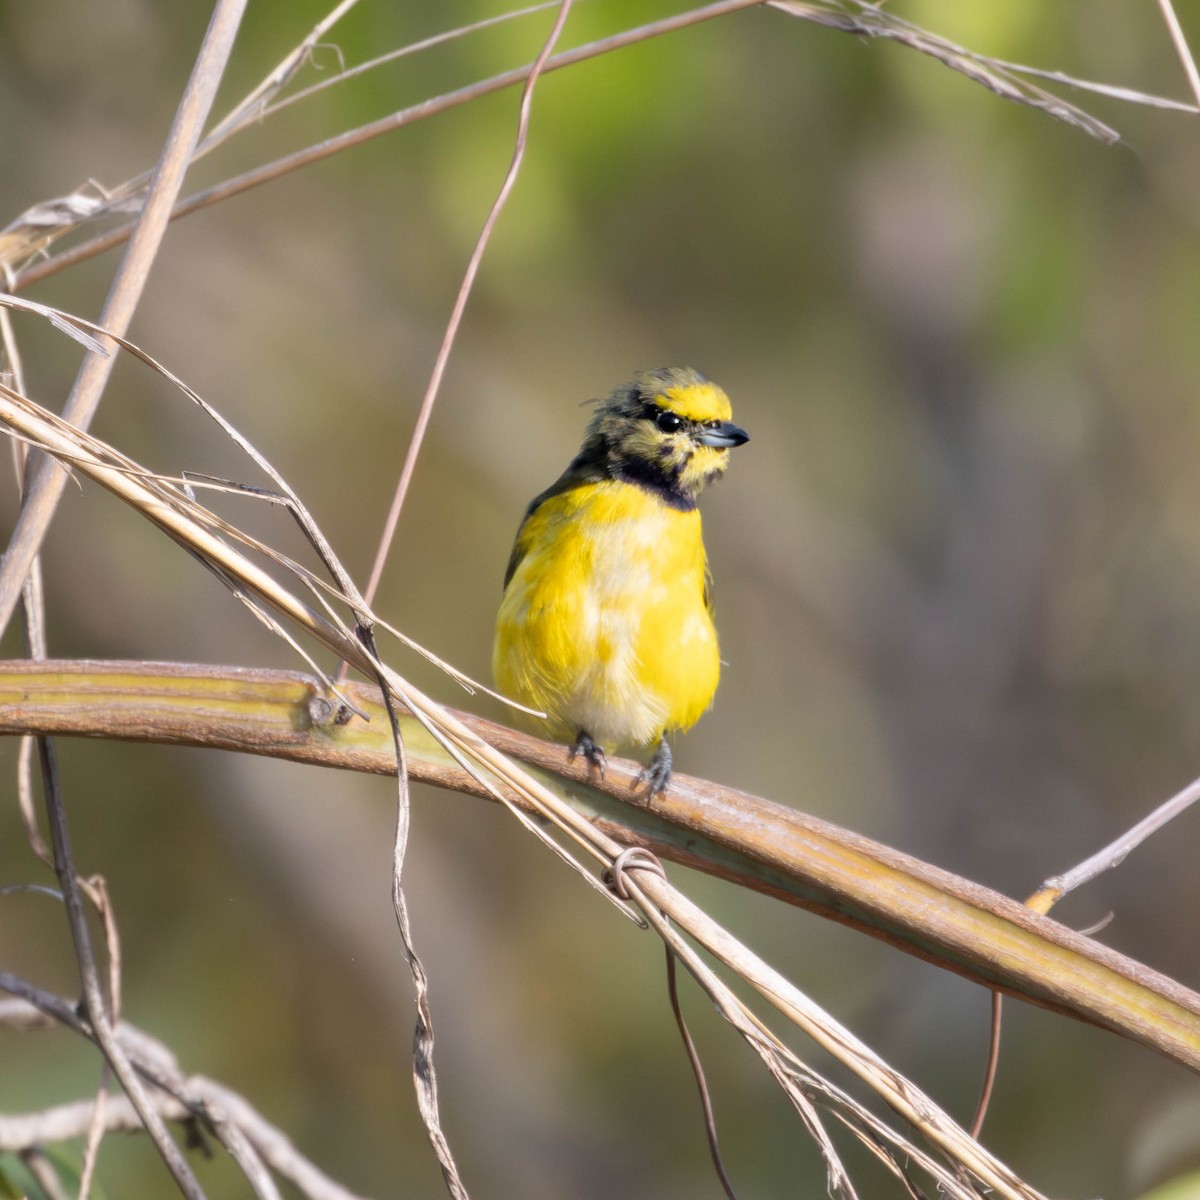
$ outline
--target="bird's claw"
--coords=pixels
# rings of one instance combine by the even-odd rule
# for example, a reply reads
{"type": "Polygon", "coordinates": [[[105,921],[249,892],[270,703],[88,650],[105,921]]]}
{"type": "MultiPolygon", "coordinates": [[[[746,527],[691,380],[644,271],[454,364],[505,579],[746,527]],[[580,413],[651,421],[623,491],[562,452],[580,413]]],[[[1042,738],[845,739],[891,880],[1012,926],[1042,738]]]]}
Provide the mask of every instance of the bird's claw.
{"type": "Polygon", "coordinates": [[[573,762],[578,755],[582,755],[588,763],[598,771],[600,778],[604,778],[607,759],[606,753],[601,745],[597,743],[585,732],[581,730],[570,750],[569,759],[573,762]]]}
{"type": "Polygon", "coordinates": [[[634,784],[634,791],[638,790],[643,783],[647,785],[646,798],[649,803],[657,796],[665,793],[671,778],[673,765],[672,753],[666,741],[661,740],[651,761],[639,774],[634,784]]]}

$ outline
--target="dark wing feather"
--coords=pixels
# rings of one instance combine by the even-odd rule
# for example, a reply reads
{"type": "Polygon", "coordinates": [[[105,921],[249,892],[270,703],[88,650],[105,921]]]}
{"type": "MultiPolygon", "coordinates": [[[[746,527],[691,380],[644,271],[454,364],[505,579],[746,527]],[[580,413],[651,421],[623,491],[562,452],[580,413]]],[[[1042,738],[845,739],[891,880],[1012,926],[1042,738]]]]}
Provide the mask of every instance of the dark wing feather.
{"type": "Polygon", "coordinates": [[[525,533],[529,520],[540,506],[546,501],[598,476],[580,470],[580,460],[577,459],[554,484],[535,497],[526,510],[516,536],[504,578],[504,588],[508,585],[521,562],[530,548],[525,533]]]}
{"type": "Polygon", "coordinates": [[[510,556],[504,577],[503,589],[506,589],[521,562],[528,551],[529,547],[524,535],[528,519],[534,508],[530,507],[518,530],[510,556]]]}

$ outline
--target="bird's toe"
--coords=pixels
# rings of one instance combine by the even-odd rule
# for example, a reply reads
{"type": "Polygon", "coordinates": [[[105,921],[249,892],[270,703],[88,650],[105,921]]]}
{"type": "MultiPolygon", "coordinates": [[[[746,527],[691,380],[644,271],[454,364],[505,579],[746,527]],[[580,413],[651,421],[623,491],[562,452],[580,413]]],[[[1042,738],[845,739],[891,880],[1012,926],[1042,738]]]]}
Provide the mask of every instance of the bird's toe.
{"type": "Polygon", "coordinates": [[[582,755],[591,767],[596,768],[601,778],[604,778],[607,757],[603,747],[596,742],[585,731],[580,730],[575,741],[570,750],[570,760],[574,761],[577,756],[582,755]]]}
{"type": "Polygon", "coordinates": [[[640,773],[634,785],[634,790],[640,788],[644,782],[647,786],[646,797],[649,802],[657,796],[665,793],[672,775],[673,762],[671,749],[664,738],[659,744],[651,761],[640,773]]]}

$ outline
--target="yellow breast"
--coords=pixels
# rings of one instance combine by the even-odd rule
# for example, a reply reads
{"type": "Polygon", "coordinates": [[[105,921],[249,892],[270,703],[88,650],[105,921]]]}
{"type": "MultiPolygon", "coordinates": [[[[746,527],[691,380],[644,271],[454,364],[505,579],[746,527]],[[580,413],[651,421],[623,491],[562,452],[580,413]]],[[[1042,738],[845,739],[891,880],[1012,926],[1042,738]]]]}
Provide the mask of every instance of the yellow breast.
{"type": "Polygon", "coordinates": [[[548,498],[527,518],[518,535],[514,567],[498,616],[493,669],[502,692],[549,715],[549,736],[572,741],[581,730],[609,749],[649,746],[666,731],[691,727],[711,702],[719,677],[717,638],[706,600],[706,563],[699,512],[674,509],[647,490],[628,483],[607,481],[584,484],[548,498]]]}

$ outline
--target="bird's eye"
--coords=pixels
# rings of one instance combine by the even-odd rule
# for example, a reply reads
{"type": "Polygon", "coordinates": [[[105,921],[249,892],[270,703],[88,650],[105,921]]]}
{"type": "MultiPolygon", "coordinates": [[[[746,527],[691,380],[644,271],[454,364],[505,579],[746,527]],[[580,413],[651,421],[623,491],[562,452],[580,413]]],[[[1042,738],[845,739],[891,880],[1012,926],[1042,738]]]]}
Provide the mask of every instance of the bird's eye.
{"type": "Polygon", "coordinates": [[[676,414],[668,410],[660,410],[655,417],[655,423],[658,429],[665,433],[672,433],[678,431],[683,425],[682,419],[676,414]]]}

